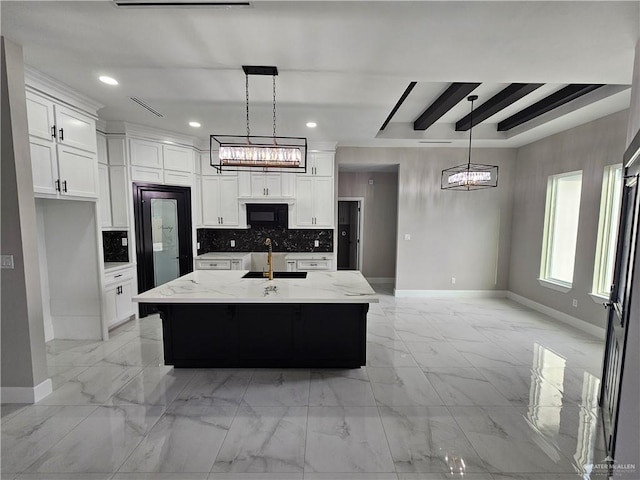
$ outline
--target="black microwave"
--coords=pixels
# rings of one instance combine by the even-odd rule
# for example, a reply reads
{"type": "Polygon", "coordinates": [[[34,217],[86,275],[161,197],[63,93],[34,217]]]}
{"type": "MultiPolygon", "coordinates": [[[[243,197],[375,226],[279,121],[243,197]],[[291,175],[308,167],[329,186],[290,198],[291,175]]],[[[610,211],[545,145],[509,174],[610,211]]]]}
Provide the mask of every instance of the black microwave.
{"type": "Polygon", "coordinates": [[[288,204],[246,204],[247,222],[250,228],[262,226],[263,227],[274,227],[279,226],[285,228],[288,226],[288,204]]]}

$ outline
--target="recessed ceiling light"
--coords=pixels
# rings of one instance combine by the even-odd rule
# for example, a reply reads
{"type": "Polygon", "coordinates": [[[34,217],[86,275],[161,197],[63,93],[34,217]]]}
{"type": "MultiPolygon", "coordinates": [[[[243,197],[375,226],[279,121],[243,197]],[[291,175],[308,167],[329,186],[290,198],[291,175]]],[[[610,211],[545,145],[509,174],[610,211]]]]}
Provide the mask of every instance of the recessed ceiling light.
{"type": "Polygon", "coordinates": [[[315,128],[317,125],[317,123],[315,122],[307,122],[306,125],[308,128],[315,128]]]}
{"type": "Polygon", "coordinates": [[[202,125],[198,122],[194,121],[190,121],[189,124],[189,126],[196,128],[202,127],[200,126],[202,125]]]}
{"type": "Polygon", "coordinates": [[[102,82],[109,85],[118,85],[119,82],[115,79],[111,77],[105,76],[100,76],[99,79],[102,82]]]}

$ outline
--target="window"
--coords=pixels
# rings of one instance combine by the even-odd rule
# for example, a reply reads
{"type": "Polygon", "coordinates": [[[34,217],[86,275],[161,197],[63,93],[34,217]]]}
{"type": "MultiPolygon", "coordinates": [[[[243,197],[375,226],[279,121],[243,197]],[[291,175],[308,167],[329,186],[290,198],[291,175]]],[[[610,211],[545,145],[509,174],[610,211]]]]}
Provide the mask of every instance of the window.
{"type": "Polygon", "coordinates": [[[542,285],[565,292],[569,291],[572,285],[574,269],[578,227],[580,199],[581,195],[582,171],[573,172],[550,176],[548,182],[547,193],[540,279],[542,285]]]}
{"type": "Polygon", "coordinates": [[[605,167],[604,171],[599,218],[596,254],[594,266],[593,294],[608,298],[613,278],[619,218],[620,214],[622,189],[622,163],[605,167]]]}

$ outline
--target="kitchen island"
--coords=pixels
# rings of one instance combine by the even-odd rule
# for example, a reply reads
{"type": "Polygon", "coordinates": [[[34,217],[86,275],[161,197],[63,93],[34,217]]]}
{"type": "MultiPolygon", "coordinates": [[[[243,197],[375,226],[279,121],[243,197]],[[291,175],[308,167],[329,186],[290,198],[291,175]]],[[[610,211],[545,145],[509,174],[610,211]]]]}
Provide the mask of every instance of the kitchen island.
{"type": "Polygon", "coordinates": [[[197,270],[186,275],[134,297],[133,302],[156,304],[162,320],[165,364],[177,367],[324,367],[358,368],[366,363],[366,321],[369,304],[378,302],[375,293],[359,271],[308,272],[306,278],[277,278],[273,280],[244,278],[245,270],[218,271],[197,270]]]}

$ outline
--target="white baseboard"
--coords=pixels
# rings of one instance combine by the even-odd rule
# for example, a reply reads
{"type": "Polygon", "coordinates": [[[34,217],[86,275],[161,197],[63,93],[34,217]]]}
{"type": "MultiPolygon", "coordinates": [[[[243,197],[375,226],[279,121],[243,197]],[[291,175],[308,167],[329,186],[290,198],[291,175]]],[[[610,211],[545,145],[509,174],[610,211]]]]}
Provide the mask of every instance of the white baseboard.
{"type": "Polygon", "coordinates": [[[554,309],[509,291],[507,293],[507,298],[508,298],[537,311],[592,335],[604,341],[606,333],[605,329],[589,323],[585,321],[554,309]]]}
{"type": "Polygon", "coordinates": [[[392,277],[365,277],[366,281],[370,283],[374,283],[378,284],[383,283],[387,284],[388,283],[394,283],[396,278],[392,277]]]}
{"type": "Polygon", "coordinates": [[[34,404],[47,396],[53,391],[51,378],[49,378],[34,387],[2,387],[0,390],[0,395],[1,403],[34,404]]]}
{"type": "Polygon", "coordinates": [[[52,323],[45,321],[44,326],[44,338],[45,342],[48,342],[54,339],[54,331],[52,323]]]}
{"type": "Polygon", "coordinates": [[[394,289],[394,294],[396,297],[415,298],[496,298],[503,298],[507,296],[507,292],[503,290],[410,290],[394,289]]]}

